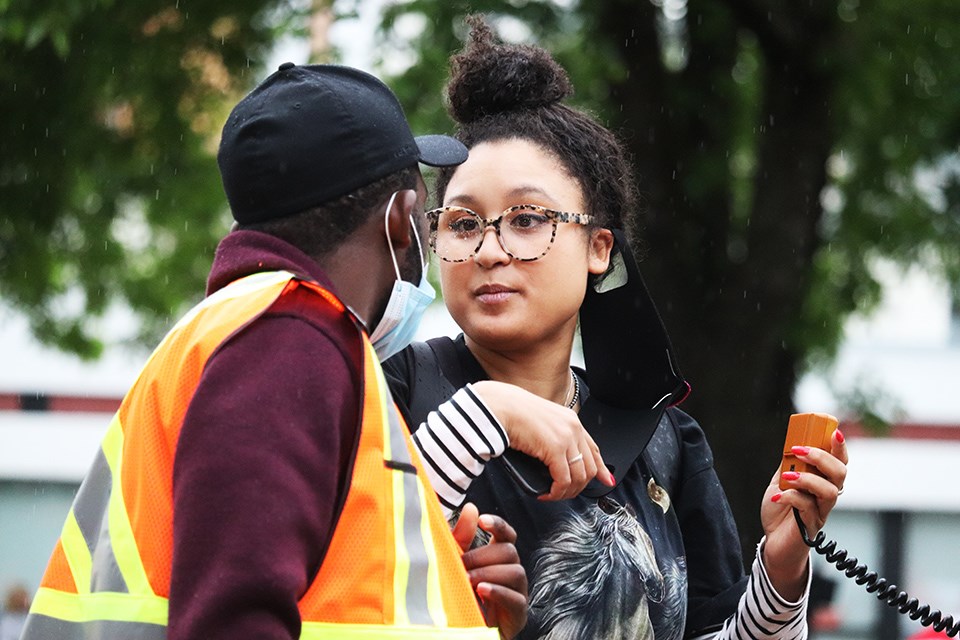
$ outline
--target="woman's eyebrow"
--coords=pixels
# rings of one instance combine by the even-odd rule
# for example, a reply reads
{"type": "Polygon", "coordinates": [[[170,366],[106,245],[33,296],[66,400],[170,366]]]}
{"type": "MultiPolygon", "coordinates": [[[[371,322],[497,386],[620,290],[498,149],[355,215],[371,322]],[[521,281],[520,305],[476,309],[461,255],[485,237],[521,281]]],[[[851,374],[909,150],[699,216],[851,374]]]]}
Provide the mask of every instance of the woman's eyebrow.
{"type": "Polygon", "coordinates": [[[555,202],[553,198],[544,190],[540,187],[535,185],[520,185],[510,190],[506,195],[511,199],[529,196],[535,196],[555,202]]]}
{"type": "Polygon", "coordinates": [[[450,196],[449,193],[445,200],[444,204],[447,205],[453,204],[469,208],[477,206],[478,202],[476,198],[469,194],[457,194],[450,196]]]}

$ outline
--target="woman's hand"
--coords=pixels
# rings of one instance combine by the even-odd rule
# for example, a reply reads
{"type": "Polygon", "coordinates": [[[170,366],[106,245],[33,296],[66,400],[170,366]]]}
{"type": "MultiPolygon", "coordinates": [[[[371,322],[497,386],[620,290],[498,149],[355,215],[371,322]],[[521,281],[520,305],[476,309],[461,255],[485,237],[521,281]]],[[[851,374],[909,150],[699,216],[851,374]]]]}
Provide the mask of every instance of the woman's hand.
{"type": "Polygon", "coordinates": [[[485,619],[488,626],[497,627],[503,640],[511,640],[525,627],[527,617],[527,578],[515,547],[516,532],[506,521],[498,516],[487,514],[479,516],[476,506],[471,503],[465,503],[453,531],[453,535],[464,552],[462,559],[473,587],[481,601],[485,619]],[[470,549],[478,527],[492,536],[486,545],[470,549]]]}
{"type": "Polygon", "coordinates": [[[541,460],[547,467],[553,480],[550,493],[540,498],[547,500],[559,500],[575,497],[594,477],[607,486],[613,486],[616,482],[602,460],[599,448],[580,422],[575,411],[552,402],[514,385],[495,381],[480,381],[470,386],[491,410],[509,435],[510,447],[541,460]]]}
{"type": "Polygon", "coordinates": [[[787,600],[797,601],[805,589],[809,547],[803,542],[792,511],[794,507],[798,510],[807,530],[808,537],[813,538],[824,525],[844,485],[847,472],[848,453],[843,434],[837,429],[831,439],[831,452],[816,448],[798,447],[792,451],[797,458],[815,467],[824,477],[808,472],[801,473],[793,472],[781,474],[779,468],[767,488],[761,508],[761,519],[766,536],[763,552],[763,559],[769,576],[778,593],[787,600]],[[791,488],[781,491],[779,485],[781,475],[791,488]]]}

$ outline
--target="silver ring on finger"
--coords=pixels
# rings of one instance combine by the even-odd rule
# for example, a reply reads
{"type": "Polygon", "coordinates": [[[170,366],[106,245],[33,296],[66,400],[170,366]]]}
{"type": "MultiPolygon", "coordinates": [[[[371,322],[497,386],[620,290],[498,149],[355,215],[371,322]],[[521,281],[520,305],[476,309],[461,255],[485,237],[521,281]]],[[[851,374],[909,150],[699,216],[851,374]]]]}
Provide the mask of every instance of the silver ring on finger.
{"type": "Polygon", "coordinates": [[[583,460],[583,455],[584,454],[580,453],[579,454],[568,460],[568,464],[572,465],[583,460]]]}

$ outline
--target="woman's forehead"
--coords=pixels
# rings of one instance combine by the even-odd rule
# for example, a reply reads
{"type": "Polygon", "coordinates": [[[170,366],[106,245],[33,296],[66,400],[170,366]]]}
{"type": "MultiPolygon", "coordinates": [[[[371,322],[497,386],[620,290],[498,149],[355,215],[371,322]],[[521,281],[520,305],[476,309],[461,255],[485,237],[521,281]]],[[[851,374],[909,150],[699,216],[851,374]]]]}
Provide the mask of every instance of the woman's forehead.
{"type": "Polygon", "coordinates": [[[468,160],[455,170],[447,187],[444,199],[445,203],[456,202],[465,206],[492,198],[511,200],[526,197],[539,201],[546,197],[551,204],[569,206],[583,202],[582,190],[576,180],[572,180],[555,156],[536,143],[521,139],[507,139],[480,143],[471,148],[468,160]]]}

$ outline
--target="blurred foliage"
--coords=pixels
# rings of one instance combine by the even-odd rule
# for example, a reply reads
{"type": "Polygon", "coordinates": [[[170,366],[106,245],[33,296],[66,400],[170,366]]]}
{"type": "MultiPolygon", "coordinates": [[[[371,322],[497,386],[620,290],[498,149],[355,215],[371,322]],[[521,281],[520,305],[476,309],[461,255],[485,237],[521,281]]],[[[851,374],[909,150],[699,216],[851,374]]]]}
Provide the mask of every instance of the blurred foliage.
{"type": "Polygon", "coordinates": [[[188,304],[200,297],[215,245],[230,223],[214,157],[219,130],[231,105],[259,78],[263,61],[278,33],[290,30],[289,20],[304,12],[284,1],[245,0],[165,1],[66,0],[29,2],[0,1],[0,8],[0,279],[0,299],[28,314],[38,338],[89,358],[98,355],[103,336],[96,334],[92,320],[114,302],[125,301],[143,321],[140,339],[151,343],[188,304]]]}

